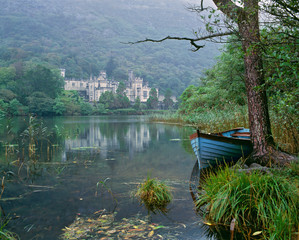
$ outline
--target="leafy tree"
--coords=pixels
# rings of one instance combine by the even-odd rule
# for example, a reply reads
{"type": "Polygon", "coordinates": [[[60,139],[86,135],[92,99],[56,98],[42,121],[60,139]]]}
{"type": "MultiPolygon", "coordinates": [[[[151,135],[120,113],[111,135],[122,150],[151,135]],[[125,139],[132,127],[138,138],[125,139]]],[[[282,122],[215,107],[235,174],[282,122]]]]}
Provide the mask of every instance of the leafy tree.
{"type": "Polygon", "coordinates": [[[151,88],[149,95],[149,97],[146,103],[147,104],[147,108],[150,109],[157,109],[158,107],[158,97],[157,92],[155,88],[151,88]]]}
{"type": "Polygon", "coordinates": [[[0,100],[0,113],[1,117],[6,115],[7,113],[8,103],[4,102],[1,98],[0,100]]]}
{"type": "Polygon", "coordinates": [[[116,91],[117,94],[123,96],[125,95],[126,85],[125,86],[124,82],[120,82],[118,87],[116,91]]]}
{"type": "Polygon", "coordinates": [[[11,67],[0,67],[0,88],[3,88],[7,89],[12,82],[14,82],[16,75],[16,73],[15,68],[11,67]]]}
{"type": "Polygon", "coordinates": [[[55,98],[62,89],[64,82],[57,72],[52,71],[48,68],[45,67],[41,65],[38,65],[30,69],[25,73],[24,80],[24,84],[26,84],[25,89],[27,89],[27,93],[38,92],[42,92],[51,98],[55,98]]]}
{"type": "Polygon", "coordinates": [[[3,99],[3,101],[8,102],[16,98],[18,96],[15,93],[10,90],[6,89],[0,89],[0,99],[3,99]]]}
{"type": "Polygon", "coordinates": [[[126,95],[125,89],[126,91],[126,85],[122,82],[120,82],[118,88],[116,92],[115,101],[115,108],[126,108],[130,106],[130,101],[126,95]]]}
{"type": "Polygon", "coordinates": [[[115,100],[115,108],[128,108],[130,106],[130,102],[129,98],[125,95],[121,96],[123,95],[116,95],[115,100]]]}
{"type": "Polygon", "coordinates": [[[16,99],[14,99],[10,101],[8,106],[7,109],[8,113],[14,116],[16,116],[20,114],[20,110],[22,106],[22,104],[16,99]]]}
{"type": "Polygon", "coordinates": [[[137,96],[134,103],[133,108],[136,110],[140,110],[141,106],[141,103],[140,98],[141,97],[137,96]]]}
{"type": "Polygon", "coordinates": [[[83,115],[91,115],[93,112],[93,108],[91,104],[87,102],[82,102],[80,103],[81,113],[83,115]]]}
{"type": "Polygon", "coordinates": [[[193,86],[195,85],[191,85],[187,87],[180,97],[181,102],[179,110],[179,112],[183,114],[187,114],[196,109],[197,109],[199,101],[198,98],[197,91],[197,87],[193,86]]]}
{"type": "Polygon", "coordinates": [[[163,102],[165,109],[169,109],[172,108],[174,103],[172,99],[171,100],[172,95],[172,91],[168,88],[165,93],[164,97],[165,97],[163,101],[163,102]]]}
{"type": "Polygon", "coordinates": [[[108,61],[106,66],[105,69],[108,77],[111,78],[113,75],[114,71],[117,67],[118,65],[114,58],[112,57],[110,57],[109,61],[108,61]]]}
{"type": "Polygon", "coordinates": [[[115,99],[113,93],[111,91],[107,91],[103,93],[102,93],[99,99],[99,103],[104,104],[105,106],[105,108],[110,109],[115,109],[115,99]]]}
{"type": "Polygon", "coordinates": [[[105,107],[105,105],[101,103],[97,103],[94,108],[94,114],[98,114],[99,115],[103,114],[107,114],[108,111],[107,110],[105,107]]]}
{"type": "Polygon", "coordinates": [[[45,93],[41,92],[34,92],[27,98],[29,110],[30,113],[33,113],[39,115],[49,115],[53,114],[53,112],[54,100],[46,95],[45,93]]]}
{"type": "Polygon", "coordinates": [[[296,0],[270,0],[272,1],[265,2],[261,2],[264,11],[268,13],[277,20],[279,21],[279,25],[281,25],[289,29],[292,28],[297,28],[299,23],[298,8],[299,10],[299,2],[296,0]]]}
{"type": "MultiPolygon", "coordinates": [[[[242,6],[237,5],[234,1],[228,0],[213,0],[218,9],[224,14],[232,26],[237,26],[236,34],[240,37],[242,47],[244,54],[245,78],[246,90],[248,102],[248,106],[251,140],[253,144],[253,151],[251,155],[250,160],[264,164],[268,164],[271,160],[277,164],[285,164],[295,158],[287,154],[276,150],[272,134],[268,108],[268,102],[265,85],[265,75],[264,73],[259,23],[259,0],[247,0],[241,1],[242,6]]],[[[161,42],[169,39],[186,40],[190,41],[190,44],[195,48],[194,52],[204,47],[204,45],[200,45],[196,42],[207,39],[232,34],[232,32],[221,32],[216,33],[210,23],[207,22],[206,29],[210,34],[206,36],[198,36],[198,33],[195,38],[168,37],[158,40],[148,39],[138,42],[161,42]]],[[[194,11],[200,11],[204,10],[203,1],[201,1],[201,7],[193,8],[194,11]]],[[[219,20],[215,19],[213,24],[218,24],[219,20]]],[[[211,13],[215,13],[214,9],[211,13]]]]}
{"type": "Polygon", "coordinates": [[[253,145],[253,152],[251,156],[251,160],[267,164],[272,160],[279,164],[284,164],[294,157],[287,155],[287,154],[277,151],[274,144],[274,140],[272,135],[269,115],[267,97],[265,88],[260,88],[265,82],[265,78],[263,68],[263,61],[261,52],[261,42],[259,24],[259,0],[244,0],[244,7],[242,8],[229,0],[213,0],[220,10],[229,18],[238,25],[238,33],[240,34],[242,46],[244,53],[245,77],[246,87],[248,99],[248,109],[250,126],[251,138],[253,145]]]}
{"type": "Polygon", "coordinates": [[[66,110],[65,104],[64,104],[63,100],[59,97],[55,99],[53,109],[56,115],[63,115],[66,110]]]}

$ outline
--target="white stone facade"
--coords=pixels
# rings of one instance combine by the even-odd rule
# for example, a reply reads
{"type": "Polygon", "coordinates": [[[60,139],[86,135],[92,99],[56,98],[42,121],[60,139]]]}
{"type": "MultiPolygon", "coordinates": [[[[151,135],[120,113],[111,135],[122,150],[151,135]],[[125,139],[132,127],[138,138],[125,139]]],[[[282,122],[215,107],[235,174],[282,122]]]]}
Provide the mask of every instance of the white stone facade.
{"type": "MultiPolygon", "coordinates": [[[[119,85],[119,81],[109,80],[107,79],[106,72],[102,71],[98,78],[90,78],[89,80],[85,80],[65,79],[65,83],[64,90],[74,90],[84,92],[85,96],[87,97],[89,102],[99,101],[101,94],[107,91],[111,91],[111,92],[115,93],[119,85]]],[[[126,89],[125,91],[127,96],[131,102],[135,101],[138,96],[141,102],[146,102],[149,97],[149,95],[151,88],[146,84],[144,84],[143,79],[138,77],[134,77],[133,72],[129,72],[129,78],[126,84],[126,89]]],[[[158,89],[156,89],[156,90],[158,94],[158,89]]]]}
{"type": "MultiPolygon", "coordinates": [[[[132,71],[129,74],[128,85],[127,83],[126,94],[127,96],[131,102],[134,102],[137,97],[141,98],[140,99],[140,102],[146,102],[149,97],[149,94],[151,89],[148,85],[143,83],[143,79],[138,77],[135,77],[132,71]]],[[[157,95],[158,93],[158,89],[156,89],[157,91],[157,95]]]]}

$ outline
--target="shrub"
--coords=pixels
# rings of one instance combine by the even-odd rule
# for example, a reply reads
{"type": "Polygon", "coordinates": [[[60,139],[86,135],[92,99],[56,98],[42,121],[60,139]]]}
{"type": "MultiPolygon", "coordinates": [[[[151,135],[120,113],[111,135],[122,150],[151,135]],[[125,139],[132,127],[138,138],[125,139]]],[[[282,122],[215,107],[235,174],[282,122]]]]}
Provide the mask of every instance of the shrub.
{"type": "Polygon", "coordinates": [[[299,213],[298,202],[298,174],[295,182],[293,177],[290,182],[287,176],[278,172],[274,174],[263,174],[257,171],[249,174],[225,167],[224,169],[220,170],[216,173],[210,173],[207,177],[202,187],[205,193],[197,201],[197,208],[203,211],[206,218],[218,224],[229,225],[233,218],[236,220],[236,229],[247,234],[253,231],[262,231],[265,239],[292,239],[292,234],[298,225],[298,217],[299,213]]]}

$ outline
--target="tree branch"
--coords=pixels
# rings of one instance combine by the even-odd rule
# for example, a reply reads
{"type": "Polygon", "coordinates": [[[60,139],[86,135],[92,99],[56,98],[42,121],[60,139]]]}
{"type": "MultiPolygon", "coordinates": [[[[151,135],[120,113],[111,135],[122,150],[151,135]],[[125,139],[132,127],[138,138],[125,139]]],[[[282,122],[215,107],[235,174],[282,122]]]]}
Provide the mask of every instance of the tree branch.
{"type": "Polygon", "coordinates": [[[156,42],[156,43],[165,41],[166,40],[180,40],[189,41],[190,43],[195,49],[192,49],[193,52],[195,52],[204,47],[204,45],[199,45],[195,43],[198,41],[200,41],[209,39],[217,37],[226,36],[234,34],[233,32],[227,32],[223,33],[219,33],[213,34],[210,35],[197,38],[178,37],[176,37],[168,36],[162,39],[157,40],[153,39],[149,39],[147,38],[144,40],[142,40],[134,42],[129,42],[126,44],[135,44],[147,42],[156,42]]]}
{"type": "Polygon", "coordinates": [[[232,20],[236,22],[239,17],[239,16],[243,14],[244,10],[244,9],[238,6],[230,0],[212,0],[219,9],[221,11],[228,17],[232,20]]]}

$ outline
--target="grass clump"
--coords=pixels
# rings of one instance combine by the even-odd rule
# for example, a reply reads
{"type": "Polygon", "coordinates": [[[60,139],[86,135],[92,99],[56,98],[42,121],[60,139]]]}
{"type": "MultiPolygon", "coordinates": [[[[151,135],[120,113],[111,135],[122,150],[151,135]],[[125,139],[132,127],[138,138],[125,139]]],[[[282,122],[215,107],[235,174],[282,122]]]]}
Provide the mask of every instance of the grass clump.
{"type": "Polygon", "coordinates": [[[149,211],[155,212],[157,210],[162,212],[166,212],[167,211],[166,206],[171,202],[172,198],[169,187],[162,182],[154,178],[147,177],[147,178],[144,182],[139,185],[137,191],[135,195],[138,197],[141,203],[145,204],[145,205],[149,211]]]}
{"type": "Polygon", "coordinates": [[[17,234],[6,229],[6,227],[9,221],[9,219],[3,216],[1,212],[0,213],[0,239],[3,240],[16,240],[20,239],[17,234]]]}
{"type": "Polygon", "coordinates": [[[298,225],[299,208],[298,193],[298,176],[289,178],[289,174],[281,174],[278,172],[271,174],[264,174],[258,171],[253,172],[249,174],[225,167],[217,172],[208,174],[202,187],[205,193],[196,201],[197,209],[203,211],[205,217],[212,222],[229,226],[232,220],[236,219],[236,229],[244,234],[246,238],[250,239],[253,233],[261,231],[264,239],[291,239],[295,237],[294,234],[298,225]]]}

